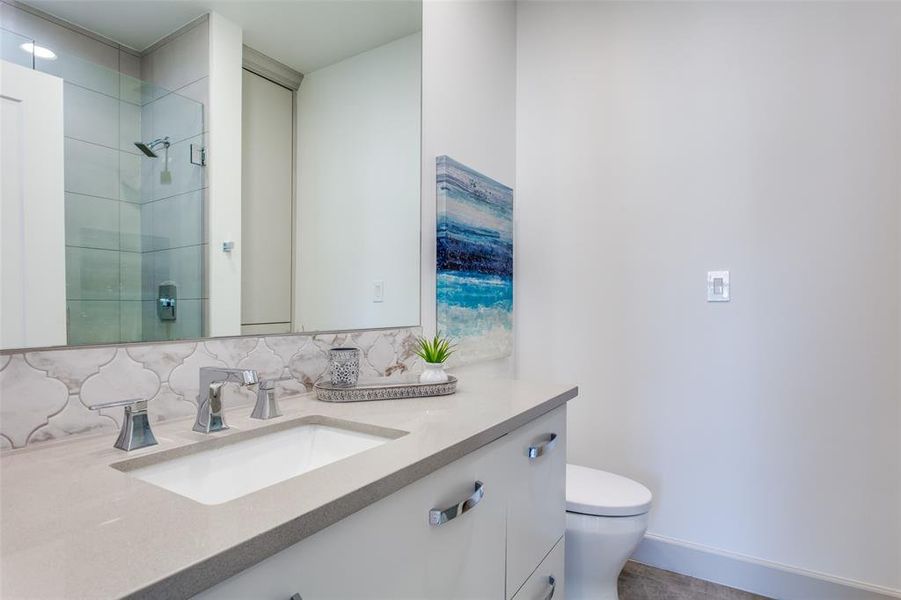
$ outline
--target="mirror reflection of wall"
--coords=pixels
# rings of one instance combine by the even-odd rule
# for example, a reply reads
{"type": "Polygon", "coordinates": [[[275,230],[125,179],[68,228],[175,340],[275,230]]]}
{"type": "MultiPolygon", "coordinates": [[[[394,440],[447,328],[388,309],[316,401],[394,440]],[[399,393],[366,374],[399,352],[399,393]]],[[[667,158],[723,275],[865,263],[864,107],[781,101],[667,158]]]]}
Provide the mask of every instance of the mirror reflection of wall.
{"type": "Polygon", "coordinates": [[[299,241],[299,269],[302,279],[298,288],[296,310],[303,328],[312,331],[419,324],[419,296],[409,292],[419,287],[419,179],[421,35],[416,32],[306,75],[298,96],[299,241]]]}
{"type": "MultiPolygon", "coordinates": [[[[4,235],[0,244],[3,295],[0,299],[0,348],[190,339],[209,336],[356,329],[413,325],[419,322],[419,255],[421,6],[415,1],[283,2],[155,2],[151,0],[109,0],[101,13],[90,1],[10,3],[0,0],[4,96],[12,92],[13,68],[26,87],[59,81],[58,109],[63,112],[57,132],[50,117],[26,130],[2,129],[4,148],[24,143],[43,148],[44,187],[8,176],[13,170],[29,173],[8,153],[3,154],[3,228],[21,225],[26,236],[4,235]],[[56,207],[43,215],[65,213],[58,226],[46,215],[38,237],[39,207],[56,207]],[[38,264],[29,245],[40,239],[45,249],[38,264]],[[53,189],[53,172],[59,172],[60,189],[53,189]]],[[[15,116],[3,105],[3,119],[15,116]]]]}

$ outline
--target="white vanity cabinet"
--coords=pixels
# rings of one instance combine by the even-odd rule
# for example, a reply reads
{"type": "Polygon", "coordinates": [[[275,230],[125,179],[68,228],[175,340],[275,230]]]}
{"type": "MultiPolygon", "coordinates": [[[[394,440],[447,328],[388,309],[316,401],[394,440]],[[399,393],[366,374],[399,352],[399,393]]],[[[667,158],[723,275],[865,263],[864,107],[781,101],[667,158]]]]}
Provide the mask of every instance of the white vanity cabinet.
{"type": "Polygon", "coordinates": [[[540,577],[543,568],[554,571],[559,589],[564,572],[549,560],[556,543],[560,547],[565,524],[563,479],[565,475],[565,407],[561,407],[477,450],[196,596],[207,600],[245,599],[288,600],[296,593],[304,600],[337,599],[510,599],[515,593],[517,600],[545,599],[550,586],[526,583],[529,576],[540,577]],[[438,526],[430,523],[430,510],[456,506],[468,498],[473,498],[471,506],[438,526]],[[550,432],[557,435],[555,447],[530,461],[526,453],[530,443],[546,440],[550,432]],[[515,560],[516,577],[508,578],[511,557],[515,560]],[[477,485],[481,485],[482,496],[477,500],[477,485]]]}
{"type": "Polygon", "coordinates": [[[547,557],[543,560],[513,597],[513,600],[548,600],[565,598],[564,561],[565,540],[561,538],[556,543],[547,557]]]}
{"type": "Polygon", "coordinates": [[[565,480],[566,466],[565,443],[566,417],[565,408],[561,407],[513,432],[503,439],[506,454],[513,458],[509,473],[508,482],[506,597],[511,598],[565,533],[565,480]]]}

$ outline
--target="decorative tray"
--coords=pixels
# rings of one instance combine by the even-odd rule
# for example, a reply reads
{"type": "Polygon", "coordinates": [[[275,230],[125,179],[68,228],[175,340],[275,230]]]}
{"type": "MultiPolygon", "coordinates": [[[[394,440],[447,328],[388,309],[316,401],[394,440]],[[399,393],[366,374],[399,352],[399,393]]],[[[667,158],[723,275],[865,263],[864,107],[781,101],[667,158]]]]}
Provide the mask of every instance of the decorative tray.
{"type": "Polygon", "coordinates": [[[334,385],[327,381],[317,383],[313,386],[318,400],[329,402],[352,402],[397,399],[447,395],[455,393],[457,384],[457,378],[449,374],[447,382],[439,383],[420,383],[416,380],[387,383],[379,383],[378,379],[362,382],[350,387],[334,385]]]}

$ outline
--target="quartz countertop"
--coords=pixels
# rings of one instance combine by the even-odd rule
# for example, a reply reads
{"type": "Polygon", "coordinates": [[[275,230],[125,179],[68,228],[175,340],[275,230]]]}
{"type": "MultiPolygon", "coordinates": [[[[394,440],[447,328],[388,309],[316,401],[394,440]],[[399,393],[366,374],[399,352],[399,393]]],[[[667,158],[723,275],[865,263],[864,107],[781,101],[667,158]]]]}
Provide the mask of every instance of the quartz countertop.
{"type": "Polygon", "coordinates": [[[340,404],[317,401],[312,393],[280,399],[283,417],[268,421],[249,419],[250,406],[225,407],[230,430],[208,435],[192,432],[193,419],[154,424],[159,445],[126,453],[112,447],[116,434],[112,432],[5,452],[0,457],[0,593],[3,598],[187,598],[249,567],[569,401],[577,395],[577,387],[510,380],[462,381],[453,396],[340,404]],[[205,505],[140,480],[109,465],[120,461],[317,415],[410,432],[380,446],[219,505],[205,505]]]}

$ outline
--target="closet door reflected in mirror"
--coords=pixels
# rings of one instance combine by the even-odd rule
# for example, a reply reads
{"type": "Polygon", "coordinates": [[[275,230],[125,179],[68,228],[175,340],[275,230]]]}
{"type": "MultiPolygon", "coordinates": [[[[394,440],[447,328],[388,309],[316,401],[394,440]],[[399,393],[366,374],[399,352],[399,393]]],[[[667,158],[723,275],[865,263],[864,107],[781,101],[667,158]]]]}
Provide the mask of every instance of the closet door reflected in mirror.
{"type": "Polygon", "coordinates": [[[288,333],[292,330],[293,246],[294,96],[293,91],[245,69],[243,73],[242,182],[242,334],[288,333]]]}
{"type": "Polygon", "coordinates": [[[3,195],[0,217],[0,350],[66,345],[86,345],[413,326],[420,323],[421,7],[420,0],[345,0],[341,2],[292,2],[260,0],[209,3],[148,0],[104,0],[102,12],[92,0],[0,2],[0,50],[4,90],[18,80],[43,81],[54,90],[27,102],[40,113],[17,130],[13,103],[3,103],[2,151],[3,195]],[[21,145],[55,151],[11,153],[21,145]],[[21,162],[39,153],[38,169],[21,162]]]}

